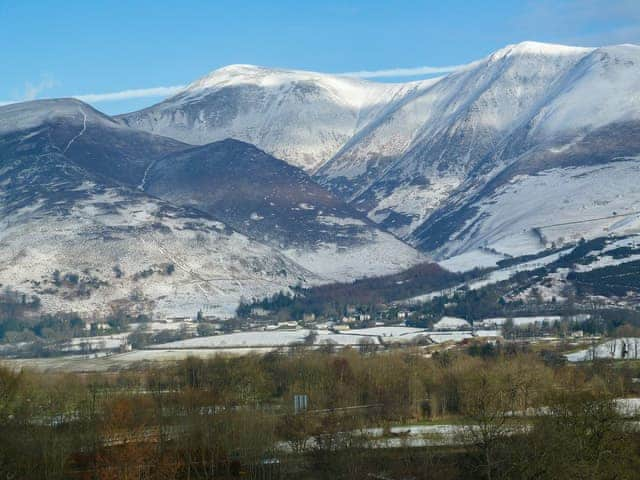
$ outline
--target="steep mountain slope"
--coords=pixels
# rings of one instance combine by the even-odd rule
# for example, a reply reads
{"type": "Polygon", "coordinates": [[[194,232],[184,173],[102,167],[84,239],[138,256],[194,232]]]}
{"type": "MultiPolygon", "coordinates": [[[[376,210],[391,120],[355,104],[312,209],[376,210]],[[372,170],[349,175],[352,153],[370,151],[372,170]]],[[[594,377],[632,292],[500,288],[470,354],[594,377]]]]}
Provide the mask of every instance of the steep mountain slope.
{"type": "Polygon", "coordinates": [[[511,135],[504,138],[496,150],[483,161],[494,168],[484,176],[481,172],[472,172],[440,209],[413,233],[414,241],[429,250],[439,249],[444,254],[475,247],[483,243],[506,253],[512,253],[518,244],[538,249],[550,242],[561,243],[608,232],[629,233],[629,229],[638,228],[638,216],[632,213],[640,210],[640,192],[636,185],[640,153],[640,46],[620,46],[596,49],[584,56],[576,66],[556,81],[545,99],[511,135]],[[590,221],[602,217],[612,217],[604,220],[590,221]],[[569,222],[581,222],[568,225],[556,225],[569,222]]]}
{"type": "Polygon", "coordinates": [[[81,312],[104,311],[127,302],[156,313],[193,314],[200,308],[219,315],[230,315],[242,297],[259,297],[299,284],[315,284],[338,279],[351,280],[366,275],[399,271],[423,259],[414,249],[391,236],[311,180],[304,172],[272,157],[250,145],[232,140],[196,147],[130,128],[75,100],[51,100],[0,107],[0,285],[40,295],[47,310],[70,309],[81,312]]]}
{"type": "MultiPolygon", "coordinates": [[[[28,106],[34,114],[28,122],[9,128],[3,122],[0,140],[0,284],[27,293],[36,293],[42,300],[45,310],[72,310],[84,313],[105,313],[126,303],[135,305],[143,311],[170,314],[194,314],[199,308],[222,316],[231,314],[241,297],[264,296],[298,283],[317,282],[319,278],[272,249],[254,241],[200,212],[176,207],[89,170],[68,157],[57,143],[63,132],[72,130],[72,125],[65,125],[65,116],[75,122],[77,106],[89,114],[90,110],[84,103],[56,102],[55,127],[51,132],[49,125],[52,115],[50,102],[41,102],[42,110],[37,112],[37,102],[28,106]]],[[[101,173],[111,166],[91,164],[92,169],[101,173]]],[[[131,138],[130,132],[125,132],[124,142],[131,138]]]]}
{"type": "Polygon", "coordinates": [[[337,190],[347,183],[351,186],[346,193],[356,206],[369,212],[370,217],[404,236],[408,235],[458,187],[470,176],[476,177],[498,166],[487,158],[496,150],[503,139],[517,129],[548,96],[551,86],[580,61],[588,49],[525,43],[507,47],[444,78],[402,104],[382,120],[369,126],[319,170],[318,175],[322,182],[337,190]],[[381,148],[381,139],[398,138],[395,149],[381,148]],[[372,165],[376,175],[371,175],[372,165]]]}
{"type": "Polygon", "coordinates": [[[377,226],[360,213],[318,185],[303,171],[271,156],[249,144],[229,139],[165,156],[154,163],[147,173],[144,185],[145,191],[178,205],[189,206],[205,211],[252,238],[282,250],[304,266],[326,277],[334,279],[347,279],[406,268],[421,259],[417,252],[387,233],[381,232],[377,226]]]}
{"type": "Polygon", "coordinates": [[[549,242],[566,242],[603,232],[602,228],[615,228],[616,220],[595,227],[590,221],[566,228],[554,227],[554,232],[542,235],[536,227],[545,225],[632,212],[639,197],[632,182],[626,183],[626,175],[635,173],[636,156],[640,153],[636,123],[640,116],[640,47],[626,46],[585,49],[527,42],[508,47],[441,80],[409,100],[383,119],[364,129],[318,172],[319,181],[347,194],[353,205],[367,212],[369,217],[416,245],[439,256],[448,256],[483,246],[509,255],[539,249],[549,242]],[[379,149],[379,143],[390,136],[404,139],[399,150],[379,149]],[[560,184],[573,195],[562,197],[562,207],[551,200],[560,184]],[[542,171],[550,186],[545,191],[542,171]]]}
{"type": "Polygon", "coordinates": [[[119,117],[120,121],[132,127],[178,139],[191,144],[204,144],[228,138],[238,139],[255,145],[272,155],[311,172],[335,153],[364,125],[381,113],[391,100],[404,96],[415,87],[410,85],[377,84],[344,77],[308,72],[262,68],[248,65],[233,65],[219,69],[193,83],[182,92],[155,106],[119,117]]]}
{"type": "Polygon", "coordinates": [[[461,188],[422,225],[413,232],[412,239],[425,249],[436,252],[441,256],[452,256],[472,249],[487,248],[509,256],[535,252],[553,244],[560,245],[575,242],[582,238],[593,238],[608,234],[624,235],[640,232],[640,189],[638,182],[640,171],[640,121],[605,127],[587,135],[583,139],[563,148],[538,148],[523,155],[514,163],[480,187],[467,182],[468,190],[461,188]]]}
{"type": "Polygon", "coordinates": [[[242,66],[226,67],[195,83],[179,95],[149,109],[123,116],[120,121],[142,129],[200,143],[229,136],[254,143],[264,150],[314,173],[314,178],[384,228],[416,246],[442,257],[477,248],[503,248],[502,238],[515,240],[515,232],[525,235],[527,248],[537,248],[549,242],[567,241],[594,233],[590,222],[547,237],[534,230],[558,208],[549,202],[542,205],[525,195],[539,195],[543,191],[523,188],[520,195],[502,195],[503,189],[536,174],[554,169],[575,192],[567,218],[583,220],[600,216],[603,210],[594,202],[630,212],[611,198],[613,191],[599,190],[605,175],[629,174],[624,164],[609,165],[613,160],[634,159],[638,154],[635,122],[640,120],[640,69],[639,46],[625,45],[593,49],[525,42],[504,48],[445,77],[402,85],[385,85],[320,74],[242,66]],[[576,183],[570,168],[590,167],[600,165],[608,169],[582,172],[589,181],[576,183]],[[498,213],[514,212],[510,221],[487,220],[498,213]],[[526,210],[528,204],[538,204],[535,212],[526,210]]]}

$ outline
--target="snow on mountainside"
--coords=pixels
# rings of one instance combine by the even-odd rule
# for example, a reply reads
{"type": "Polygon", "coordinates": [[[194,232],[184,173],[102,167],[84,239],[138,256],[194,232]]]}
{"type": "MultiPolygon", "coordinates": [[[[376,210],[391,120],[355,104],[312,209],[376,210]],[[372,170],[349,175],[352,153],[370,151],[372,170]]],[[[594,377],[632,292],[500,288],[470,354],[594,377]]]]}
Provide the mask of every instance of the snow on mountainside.
{"type": "MultiPolygon", "coordinates": [[[[544,199],[545,190],[517,187],[529,177],[550,169],[605,164],[616,160],[633,158],[640,153],[636,123],[640,114],[640,47],[629,45],[591,49],[556,46],[528,42],[506,48],[439,81],[399,107],[382,121],[374,122],[320,169],[318,175],[321,182],[347,194],[354,205],[368,213],[370,218],[424,249],[444,257],[480,246],[499,249],[507,242],[517,243],[513,236],[514,230],[528,238],[525,249],[532,248],[533,229],[540,225],[540,217],[553,217],[559,205],[544,199]],[[407,147],[400,150],[378,149],[385,139],[400,136],[407,147]],[[510,182],[517,194],[503,196],[498,189],[510,182]],[[478,206],[496,204],[493,208],[478,206]]],[[[572,205],[580,210],[565,214],[577,220],[597,217],[604,209],[592,207],[595,202],[619,211],[615,189],[608,189],[603,174],[585,173],[589,180],[581,181],[569,171],[554,174],[563,176],[568,191],[575,190],[578,197],[572,205]]],[[[565,230],[559,228],[553,238],[567,240],[595,233],[588,222],[565,230]]],[[[630,172],[622,162],[605,170],[614,180],[630,172]]],[[[626,201],[632,205],[639,196],[632,188],[626,201]]],[[[542,243],[533,241],[538,249],[542,243]]],[[[537,184],[542,180],[530,179],[537,184]]]]}
{"type": "Polygon", "coordinates": [[[239,65],[221,68],[158,105],[113,119],[76,100],[38,101],[0,107],[0,284],[38,293],[47,306],[85,311],[126,298],[138,298],[159,311],[178,312],[210,304],[213,311],[228,314],[240,297],[261,296],[300,282],[311,283],[395,272],[424,258],[396,236],[439,259],[455,257],[466,265],[480,251],[485,261],[530,253],[586,238],[640,233],[640,87],[640,46],[626,45],[589,49],[526,42],[504,48],[445,77],[406,84],[379,84],[341,76],[239,65]],[[80,284],[52,280],[53,271],[78,274],[80,284]],[[166,265],[173,264],[176,271],[167,276],[166,265]],[[125,275],[113,274],[120,262],[125,275]]]}
{"type": "Polygon", "coordinates": [[[554,82],[547,96],[529,115],[529,119],[501,141],[493,152],[484,158],[483,167],[473,170],[432,215],[411,233],[412,241],[427,250],[436,251],[441,257],[473,248],[483,241],[485,246],[502,250],[505,244],[516,244],[515,232],[530,238],[538,236],[541,241],[529,243],[530,247],[543,248],[548,241],[559,243],[614,230],[622,219],[557,226],[541,236],[538,226],[594,219],[603,216],[628,215],[623,219],[625,224],[633,221],[640,194],[634,184],[640,152],[640,46],[620,46],[596,49],[585,54],[575,66],[554,82]],[[563,199],[561,204],[552,200],[559,196],[563,199]]]}
{"type": "Polygon", "coordinates": [[[232,138],[253,144],[276,157],[309,171],[313,170],[332,155],[353,136],[359,128],[381,113],[390,100],[403,95],[414,87],[410,85],[378,84],[345,77],[309,72],[263,68],[247,65],[232,65],[215,71],[190,85],[182,92],[155,106],[119,117],[121,121],[132,127],[171,137],[196,145],[232,138]]]}
{"type": "MultiPolygon", "coordinates": [[[[153,107],[120,117],[120,122],[197,144],[232,136],[254,144],[277,157],[313,173],[316,180],[395,235],[441,257],[475,248],[479,240],[469,240],[472,232],[486,231],[484,247],[490,248],[514,232],[487,218],[495,213],[479,206],[496,201],[502,212],[511,210],[528,237],[539,220],[527,222],[527,204],[536,200],[525,196],[533,191],[526,187],[519,196],[498,195],[502,186],[551,169],[607,164],[615,160],[634,158],[640,153],[634,140],[635,122],[640,121],[640,48],[632,45],[586,48],[525,42],[508,46],[445,77],[404,84],[380,84],[331,75],[239,65],[223,68],[189,86],[185,91],[153,107]]],[[[586,225],[567,231],[567,238],[594,233],[586,225]]],[[[546,203],[538,214],[551,215],[555,207],[546,203]]],[[[576,217],[598,215],[598,210],[586,208],[576,217]]],[[[614,204],[609,190],[598,201],[614,204]]],[[[582,181],[581,186],[598,192],[598,185],[582,181]]],[[[560,174],[574,188],[573,176],[569,172],[560,174]]],[[[617,177],[616,166],[606,171],[617,177]]],[[[601,176],[588,174],[595,181],[601,176]]]]}
{"type": "MultiPolygon", "coordinates": [[[[44,124],[29,123],[27,130],[0,136],[0,285],[40,296],[45,311],[71,310],[83,313],[107,313],[114,307],[135,305],[143,311],[164,314],[194,314],[199,308],[223,316],[231,315],[242,296],[249,298],[274,293],[297,283],[317,282],[321,279],[273,249],[252,240],[201,212],[177,207],[89,170],[67,157],[57,143],[68,130],[60,124],[50,127],[48,114],[44,124]]],[[[90,108],[83,104],[64,103],[59,110],[73,112],[79,105],[88,115],[90,108]]],[[[86,127],[85,136],[97,133],[86,127]]],[[[128,131],[122,141],[133,138],[128,131]]],[[[42,103],[47,110],[52,104],[42,103]]]]}
{"type": "Polygon", "coordinates": [[[343,281],[357,278],[364,275],[385,274],[407,268],[423,259],[420,254],[388,233],[383,232],[363,215],[317,184],[303,171],[271,156],[249,144],[235,140],[229,139],[171,154],[154,163],[147,173],[144,187],[147,192],[178,205],[190,206],[209,213],[250,237],[280,250],[300,264],[325,278],[343,281]]]}
{"type": "Polygon", "coordinates": [[[585,57],[562,81],[551,98],[541,109],[533,121],[533,134],[553,136],[561,133],[595,129],[616,122],[626,122],[640,119],[640,46],[630,45],[615,46],[598,48],[585,57]]]}
{"type": "Polygon", "coordinates": [[[463,223],[458,234],[442,246],[444,256],[450,256],[477,248],[488,248],[510,256],[518,256],[546,249],[552,244],[559,245],[578,242],[582,238],[594,238],[610,234],[625,235],[640,232],[640,159],[630,159],[610,164],[579,167],[557,168],[543,171],[536,175],[523,175],[499,187],[492,193],[472,204],[475,214],[463,223]]]}
{"type": "Polygon", "coordinates": [[[3,227],[0,242],[0,283],[24,293],[35,294],[41,298],[44,311],[75,311],[84,315],[107,314],[121,306],[125,308],[135,305],[139,312],[160,315],[194,315],[199,310],[223,317],[232,316],[240,298],[262,297],[283,290],[298,282],[319,281],[317,277],[273,250],[229,229],[219,222],[175,208],[146,196],[115,188],[107,188],[87,182],[72,191],[77,198],[67,211],[46,212],[46,202],[39,200],[9,215],[3,215],[3,227]],[[56,271],[60,272],[61,280],[56,280],[56,271]]]}
{"type": "Polygon", "coordinates": [[[0,107],[0,285],[41,297],[45,311],[72,310],[84,313],[108,311],[123,305],[135,305],[148,313],[194,315],[199,309],[221,316],[231,315],[241,298],[262,297],[298,284],[308,285],[337,280],[351,280],[369,274],[395,272],[424,259],[416,250],[377,228],[372,222],[315,183],[307,174],[247,144],[230,140],[200,147],[190,146],[172,139],[134,130],[75,100],[51,100],[0,107]]]}
{"type": "Polygon", "coordinates": [[[371,125],[343,150],[320,169],[319,176],[322,182],[339,189],[348,181],[351,189],[346,192],[355,204],[369,213],[370,217],[406,237],[416,228],[471,175],[475,176],[493,167],[486,157],[495,152],[501,141],[529,118],[532,111],[547,98],[550,86],[580,61],[587,49],[525,43],[504,48],[488,57],[442,79],[403,104],[384,119],[371,125]],[[402,139],[398,143],[402,148],[394,150],[380,149],[381,139],[391,138],[402,139]]]}

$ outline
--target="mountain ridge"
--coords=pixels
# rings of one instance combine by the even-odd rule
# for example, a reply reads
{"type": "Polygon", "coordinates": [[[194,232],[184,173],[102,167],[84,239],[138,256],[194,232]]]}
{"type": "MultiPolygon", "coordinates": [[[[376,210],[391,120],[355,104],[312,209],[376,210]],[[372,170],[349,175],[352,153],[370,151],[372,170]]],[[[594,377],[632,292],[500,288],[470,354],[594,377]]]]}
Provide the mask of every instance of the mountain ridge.
{"type": "MultiPolygon", "coordinates": [[[[345,233],[340,223],[360,214],[315,183],[304,172],[270,156],[252,146],[232,140],[197,147],[127,127],[77,100],[47,100],[0,108],[0,242],[0,284],[39,296],[46,311],[65,309],[86,313],[108,310],[126,304],[144,308],[143,312],[169,316],[201,310],[223,317],[231,316],[241,298],[261,297],[302,284],[313,284],[401,270],[423,260],[420,254],[364,218],[356,232],[345,233]],[[292,233],[287,246],[260,237],[215,203],[213,209],[190,198],[181,202],[162,191],[145,192],[156,184],[156,174],[162,165],[177,166],[181,154],[192,160],[194,152],[203,152],[203,162],[213,162],[217,148],[220,166],[196,177],[208,185],[227,188],[227,196],[249,179],[247,167],[256,154],[265,160],[255,173],[281,177],[279,182],[303,183],[314,195],[301,190],[300,197],[291,200],[299,203],[327,197],[340,208],[325,213],[338,221],[337,225],[324,224],[313,216],[305,227],[309,242],[298,241],[292,233]],[[385,249],[386,256],[369,262],[372,250],[385,249]],[[60,283],[55,273],[75,279],[73,284],[60,283]],[[309,260],[314,256],[323,258],[318,265],[309,260]],[[234,174],[225,176],[225,168],[234,174]]],[[[275,187],[273,199],[286,211],[297,204],[288,203],[287,189],[275,187]]],[[[277,222],[262,231],[272,236],[278,226],[277,222]]],[[[239,198],[237,204],[240,210],[250,207],[239,198]]],[[[170,187],[177,188],[175,177],[170,187]]]]}

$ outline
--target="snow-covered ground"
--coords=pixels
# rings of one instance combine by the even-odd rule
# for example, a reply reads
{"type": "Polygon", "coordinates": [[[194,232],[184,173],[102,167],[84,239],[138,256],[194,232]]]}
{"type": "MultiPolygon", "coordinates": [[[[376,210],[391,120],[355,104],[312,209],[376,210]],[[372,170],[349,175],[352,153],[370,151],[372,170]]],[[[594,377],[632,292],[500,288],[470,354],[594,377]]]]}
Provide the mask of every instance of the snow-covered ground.
{"type": "Polygon", "coordinates": [[[453,330],[462,330],[470,328],[472,326],[465,319],[454,317],[447,316],[443,316],[440,320],[433,325],[434,330],[438,331],[453,330]]]}
{"type": "Polygon", "coordinates": [[[457,250],[462,253],[482,247],[490,247],[502,253],[515,256],[533,253],[544,249],[546,245],[532,231],[537,227],[548,243],[553,242],[559,245],[576,242],[583,238],[594,238],[612,234],[621,235],[636,234],[640,232],[640,214],[623,216],[632,212],[640,212],[640,186],[637,181],[640,176],[640,164],[634,159],[602,165],[548,170],[534,175],[516,177],[509,183],[501,187],[492,195],[478,204],[478,211],[475,217],[469,220],[468,225],[480,218],[472,235],[456,240],[457,250]]]}
{"type": "MultiPolygon", "coordinates": [[[[473,280],[465,284],[461,284],[445,289],[427,293],[406,299],[399,303],[416,304],[429,301],[437,297],[453,294],[459,288],[465,287],[471,290],[476,290],[508,279],[519,272],[534,270],[557,261],[560,257],[572,251],[573,247],[547,255],[537,259],[520,263],[512,266],[494,270],[487,275],[477,280],[473,280]]],[[[473,261],[469,255],[465,260],[467,263],[473,261]]]]}
{"type": "Polygon", "coordinates": [[[206,337],[200,337],[151,346],[150,348],[163,350],[167,349],[190,348],[198,348],[253,347],[257,348],[266,347],[274,347],[283,346],[304,341],[305,337],[309,334],[309,330],[283,330],[281,331],[263,331],[234,333],[222,335],[206,337]]]}
{"type": "MultiPolygon", "coordinates": [[[[564,317],[555,315],[539,316],[523,316],[510,318],[512,319],[514,325],[519,327],[536,324],[541,324],[545,323],[552,324],[555,322],[559,322],[567,318],[577,322],[584,322],[591,316],[587,314],[580,314],[569,317],[564,317]]],[[[475,325],[481,327],[502,327],[507,320],[507,317],[496,317],[494,318],[488,318],[478,322],[475,322],[475,325]]]]}
{"type": "Polygon", "coordinates": [[[178,331],[184,329],[195,330],[197,326],[194,322],[182,321],[160,322],[156,321],[155,322],[133,323],[129,324],[129,329],[132,331],[139,330],[143,332],[175,331],[178,331]]]}
{"type": "Polygon", "coordinates": [[[412,342],[423,338],[428,339],[430,332],[424,329],[401,326],[386,326],[382,327],[375,327],[360,329],[356,329],[349,331],[341,332],[341,335],[347,336],[370,337],[376,339],[378,339],[386,344],[393,343],[403,343],[412,342]]]}
{"type": "MultiPolygon", "coordinates": [[[[187,349],[201,348],[205,349],[232,348],[247,348],[251,349],[274,348],[304,342],[312,330],[300,329],[294,330],[259,331],[233,333],[207,337],[200,337],[163,344],[155,345],[149,348],[156,350],[187,349]]],[[[361,334],[356,330],[349,334],[335,333],[323,330],[316,331],[315,345],[333,344],[343,346],[349,345],[354,346],[364,342],[378,344],[379,342],[376,336],[361,334]]]]}
{"type": "Polygon", "coordinates": [[[110,350],[116,350],[122,347],[127,343],[128,333],[120,333],[122,334],[117,334],[89,337],[82,337],[74,338],[69,342],[61,347],[61,351],[66,352],[84,352],[110,350]]]}
{"type": "Polygon", "coordinates": [[[613,339],[599,344],[595,344],[585,349],[565,355],[570,362],[574,362],[589,361],[595,359],[622,359],[623,357],[627,359],[640,359],[640,338],[633,337],[631,338],[625,338],[613,339]]]}
{"type": "Polygon", "coordinates": [[[308,249],[304,250],[294,248],[283,250],[283,254],[299,265],[316,274],[324,283],[328,280],[345,282],[364,277],[384,275],[401,271],[423,261],[427,258],[414,249],[403,243],[388,233],[372,229],[361,233],[367,238],[359,238],[357,243],[347,248],[340,247],[335,244],[323,244],[312,250],[308,249]]]}
{"type": "MultiPolygon", "coordinates": [[[[157,316],[194,316],[200,309],[224,318],[234,314],[240,298],[259,298],[287,289],[290,285],[319,279],[272,248],[259,244],[236,232],[229,232],[221,223],[203,218],[197,219],[181,216],[181,210],[172,209],[168,211],[165,203],[143,196],[134,197],[124,196],[117,188],[94,192],[92,185],[87,185],[85,190],[76,193],[87,197],[78,200],[66,215],[52,215],[41,210],[5,217],[6,225],[0,232],[0,283],[33,292],[41,298],[44,311],[74,311],[86,315],[110,313],[112,307],[135,298],[134,303],[157,316]],[[103,283],[87,295],[74,295],[63,287],[52,290],[52,275],[55,270],[65,273],[76,273],[83,277],[85,271],[103,283]],[[162,274],[160,266],[169,264],[175,266],[172,274],[162,274]],[[135,275],[151,269],[155,272],[145,277],[135,275]],[[118,276],[113,272],[117,266],[123,273],[118,276]]],[[[3,195],[0,190],[0,208],[3,195]]]]}
{"type": "Polygon", "coordinates": [[[343,334],[355,334],[362,335],[379,336],[385,338],[409,336],[425,332],[424,329],[403,326],[401,325],[393,325],[389,326],[373,327],[368,328],[356,329],[349,331],[343,332],[343,334]]]}

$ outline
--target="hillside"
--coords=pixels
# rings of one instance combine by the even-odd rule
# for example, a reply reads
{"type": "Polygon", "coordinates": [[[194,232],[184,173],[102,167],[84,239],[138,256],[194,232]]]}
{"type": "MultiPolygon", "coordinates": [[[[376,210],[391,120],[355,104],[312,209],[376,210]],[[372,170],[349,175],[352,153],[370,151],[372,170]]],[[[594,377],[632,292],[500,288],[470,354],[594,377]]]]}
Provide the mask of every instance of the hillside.
{"type": "Polygon", "coordinates": [[[627,232],[633,219],[619,232],[617,220],[597,224],[577,223],[540,234],[539,227],[636,212],[638,193],[631,183],[609,188],[616,179],[632,178],[640,151],[637,140],[638,105],[637,86],[640,82],[640,47],[629,45],[588,48],[526,42],[507,46],[444,77],[403,84],[382,84],[333,75],[240,65],[225,67],[191,84],[181,93],[147,109],[118,117],[121,122],[149,131],[200,144],[228,137],[253,143],[266,152],[313,173],[314,179],[386,230],[439,259],[467,253],[482,246],[506,257],[539,251],[554,243],[570,243],[614,229],[619,235],[627,232]],[[568,190],[564,197],[556,191],[559,183],[568,190]],[[565,202],[556,223],[558,202],[565,202]],[[539,201],[552,193],[554,201],[539,201]]]}

